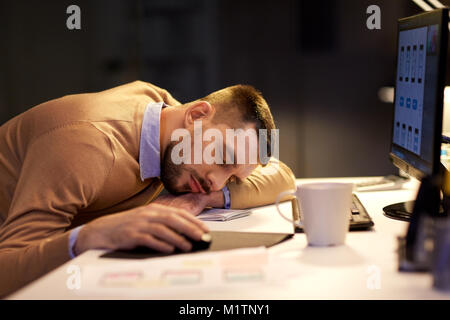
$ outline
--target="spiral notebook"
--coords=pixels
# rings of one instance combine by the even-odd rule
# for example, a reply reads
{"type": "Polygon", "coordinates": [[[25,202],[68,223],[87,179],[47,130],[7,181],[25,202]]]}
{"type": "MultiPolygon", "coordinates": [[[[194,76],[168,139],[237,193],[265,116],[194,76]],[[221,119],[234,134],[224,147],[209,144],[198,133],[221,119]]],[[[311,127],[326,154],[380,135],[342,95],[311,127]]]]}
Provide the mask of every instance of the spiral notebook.
{"type": "Polygon", "coordinates": [[[247,216],[251,214],[251,210],[235,210],[221,209],[213,208],[215,209],[211,209],[205,210],[197,216],[200,220],[207,221],[227,221],[247,216]]]}

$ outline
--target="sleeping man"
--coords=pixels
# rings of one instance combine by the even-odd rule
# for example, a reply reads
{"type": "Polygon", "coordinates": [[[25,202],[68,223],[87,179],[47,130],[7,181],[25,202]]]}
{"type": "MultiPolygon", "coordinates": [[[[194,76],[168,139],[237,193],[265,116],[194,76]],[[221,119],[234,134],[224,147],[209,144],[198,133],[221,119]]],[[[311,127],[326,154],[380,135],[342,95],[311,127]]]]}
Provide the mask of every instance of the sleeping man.
{"type": "Polygon", "coordinates": [[[270,131],[276,128],[269,107],[260,93],[250,86],[237,85],[214,92],[204,98],[183,104],[174,99],[167,91],[148,83],[138,81],[100,92],[65,96],[39,105],[10,120],[0,127],[0,246],[0,297],[8,294],[89,249],[127,249],[142,245],[163,252],[171,252],[176,249],[187,251],[193,248],[189,239],[198,240],[209,229],[195,216],[206,207],[231,208],[246,208],[273,203],[278,192],[294,188],[294,176],[288,167],[269,156],[273,144],[270,131]],[[164,187],[170,194],[158,196],[164,187]],[[245,132],[243,136],[229,134],[236,131],[245,132]],[[252,143],[255,137],[259,143],[252,143]]]}

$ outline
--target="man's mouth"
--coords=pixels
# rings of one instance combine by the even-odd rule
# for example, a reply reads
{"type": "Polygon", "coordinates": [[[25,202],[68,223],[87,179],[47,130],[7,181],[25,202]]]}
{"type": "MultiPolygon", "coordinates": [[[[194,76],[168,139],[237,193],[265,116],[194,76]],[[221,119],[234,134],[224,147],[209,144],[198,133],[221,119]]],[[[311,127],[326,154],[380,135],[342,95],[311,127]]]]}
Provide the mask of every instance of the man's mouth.
{"type": "Polygon", "coordinates": [[[202,187],[200,183],[199,183],[197,179],[195,179],[191,174],[189,181],[189,185],[193,193],[197,193],[201,192],[202,193],[206,193],[205,191],[202,187]]]}

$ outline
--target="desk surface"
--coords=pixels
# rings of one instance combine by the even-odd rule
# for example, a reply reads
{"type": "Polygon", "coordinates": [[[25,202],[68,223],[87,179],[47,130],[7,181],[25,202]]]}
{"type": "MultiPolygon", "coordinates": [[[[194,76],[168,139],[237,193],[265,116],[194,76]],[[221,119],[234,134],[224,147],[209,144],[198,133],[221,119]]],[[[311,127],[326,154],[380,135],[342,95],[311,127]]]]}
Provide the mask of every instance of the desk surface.
{"type": "MultiPolygon", "coordinates": [[[[397,271],[396,236],[405,234],[407,223],[390,219],[383,215],[382,208],[388,204],[415,199],[418,187],[418,181],[410,181],[402,190],[358,193],[359,198],[371,216],[375,224],[372,231],[349,232],[345,246],[319,248],[307,246],[305,234],[297,234],[290,240],[269,249],[269,253],[281,255],[291,269],[296,270],[289,280],[279,284],[248,288],[241,286],[227,287],[220,290],[205,287],[188,293],[174,293],[169,296],[161,296],[154,290],[143,296],[116,295],[98,296],[87,295],[67,288],[68,268],[71,264],[82,267],[88,265],[102,265],[118,263],[116,259],[101,259],[97,258],[105,251],[99,250],[91,250],[70,261],[25,287],[9,297],[11,299],[87,299],[91,298],[122,299],[130,298],[173,299],[450,299],[450,293],[444,293],[432,289],[432,276],[426,273],[401,273],[397,271]],[[371,281],[376,272],[376,285],[371,281]]],[[[249,231],[256,232],[292,232],[292,226],[280,217],[273,206],[267,206],[254,210],[251,216],[227,222],[207,222],[211,230],[249,231]]],[[[335,178],[331,179],[298,179],[300,183],[319,181],[357,181],[365,178],[335,178]]]]}

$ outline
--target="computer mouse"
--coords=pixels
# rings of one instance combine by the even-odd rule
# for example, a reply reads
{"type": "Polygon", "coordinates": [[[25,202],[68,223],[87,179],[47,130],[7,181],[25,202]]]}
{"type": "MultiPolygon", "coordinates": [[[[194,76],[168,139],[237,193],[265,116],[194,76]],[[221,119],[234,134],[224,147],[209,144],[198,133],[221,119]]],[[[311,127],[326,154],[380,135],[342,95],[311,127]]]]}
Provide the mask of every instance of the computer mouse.
{"type": "Polygon", "coordinates": [[[188,239],[192,245],[191,253],[192,252],[194,252],[208,249],[210,246],[212,241],[212,237],[210,233],[204,233],[201,238],[201,240],[197,241],[196,240],[188,239]]]}
{"type": "Polygon", "coordinates": [[[191,242],[192,248],[190,252],[185,252],[177,248],[175,250],[173,253],[164,253],[157,251],[154,249],[143,246],[139,246],[133,249],[121,250],[117,250],[103,254],[101,257],[110,258],[138,259],[144,259],[154,257],[164,257],[169,255],[186,253],[207,250],[210,246],[212,242],[212,236],[209,232],[202,235],[201,240],[198,241],[187,238],[186,239],[191,242]]]}

